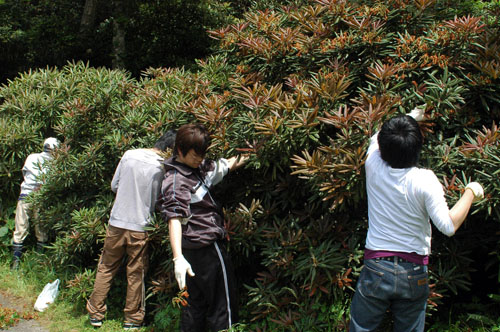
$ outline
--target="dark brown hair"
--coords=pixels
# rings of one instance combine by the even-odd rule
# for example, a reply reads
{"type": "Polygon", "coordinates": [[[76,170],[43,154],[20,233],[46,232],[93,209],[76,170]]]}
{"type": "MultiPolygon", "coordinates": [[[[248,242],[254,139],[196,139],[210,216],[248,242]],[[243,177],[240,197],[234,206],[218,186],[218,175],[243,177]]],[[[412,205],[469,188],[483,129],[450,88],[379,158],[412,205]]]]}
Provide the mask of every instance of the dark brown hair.
{"type": "Polygon", "coordinates": [[[179,151],[185,156],[192,148],[199,156],[204,156],[211,142],[210,135],[208,131],[203,124],[187,124],[180,127],[177,131],[174,150],[174,155],[177,155],[179,151]]]}
{"type": "Polygon", "coordinates": [[[157,140],[154,146],[157,149],[164,151],[168,148],[172,149],[174,147],[176,135],[177,131],[173,129],[170,129],[157,140]]]}

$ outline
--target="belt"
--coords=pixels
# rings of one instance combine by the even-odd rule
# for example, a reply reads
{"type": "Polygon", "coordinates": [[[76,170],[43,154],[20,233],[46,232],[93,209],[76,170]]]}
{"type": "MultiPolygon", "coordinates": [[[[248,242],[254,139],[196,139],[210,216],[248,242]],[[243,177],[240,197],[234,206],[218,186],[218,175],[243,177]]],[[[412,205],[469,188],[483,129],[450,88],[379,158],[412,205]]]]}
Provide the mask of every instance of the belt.
{"type": "Polygon", "coordinates": [[[389,261],[391,262],[395,262],[410,263],[414,263],[398,256],[388,256],[386,257],[378,257],[374,259],[389,261]]]}

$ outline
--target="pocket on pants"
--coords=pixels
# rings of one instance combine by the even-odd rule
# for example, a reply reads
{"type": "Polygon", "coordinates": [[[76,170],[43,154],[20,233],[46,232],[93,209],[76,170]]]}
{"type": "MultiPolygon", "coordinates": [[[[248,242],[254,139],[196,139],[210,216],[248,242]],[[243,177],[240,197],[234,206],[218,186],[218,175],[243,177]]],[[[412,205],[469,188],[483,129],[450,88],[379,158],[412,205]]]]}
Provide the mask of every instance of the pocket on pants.
{"type": "Polygon", "coordinates": [[[119,237],[123,234],[123,230],[119,228],[109,225],[108,226],[106,233],[106,237],[111,239],[119,237]]]}
{"type": "Polygon", "coordinates": [[[143,240],[147,239],[148,235],[147,232],[141,232],[131,231],[129,236],[135,240],[143,240]]]}
{"type": "Polygon", "coordinates": [[[428,274],[427,272],[415,275],[409,275],[408,278],[408,282],[409,282],[412,294],[411,293],[413,299],[427,298],[429,294],[429,283],[428,274]]]}
{"type": "Polygon", "coordinates": [[[384,272],[378,271],[365,264],[361,273],[359,284],[359,291],[365,296],[372,296],[377,293],[378,293],[378,289],[381,283],[384,276],[384,272]]]}

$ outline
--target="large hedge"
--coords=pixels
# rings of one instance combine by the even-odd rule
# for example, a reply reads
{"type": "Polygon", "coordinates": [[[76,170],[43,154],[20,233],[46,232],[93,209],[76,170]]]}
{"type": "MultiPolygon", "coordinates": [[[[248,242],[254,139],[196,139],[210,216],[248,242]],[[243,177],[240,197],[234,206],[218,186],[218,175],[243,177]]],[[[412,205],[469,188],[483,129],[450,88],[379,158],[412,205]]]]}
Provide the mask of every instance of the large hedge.
{"type": "MultiPolygon", "coordinates": [[[[113,197],[108,185],[121,155],[128,148],[150,146],[164,130],[192,121],[204,122],[212,131],[214,139],[210,154],[215,157],[249,153],[251,161],[217,188],[217,196],[224,205],[231,251],[241,283],[243,330],[272,331],[344,331],[348,318],[348,308],[360,267],[367,224],[363,166],[368,139],[385,119],[418,106],[426,109],[426,120],[422,126],[426,139],[421,166],[432,168],[443,182],[450,205],[456,201],[468,180],[480,181],[485,186],[486,198],[475,205],[464,227],[451,240],[434,231],[430,270],[433,286],[429,310],[430,314],[452,305],[446,299],[464,296],[471,290],[479,294],[498,293],[498,280],[475,275],[475,268],[494,276],[498,273],[499,191],[499,98],[500,94],[499,7],[494,1],[480,16],[465,15],[445,1],[420,0],[362,1],[315,0],[307,4],[249,12],[241,22],[209,33],[220,42],[219,53],[199,62],[197,72],[161,68],[148,70],[140,81],[123,72],[91,68],[81,63],[23,74],[0,89],[3,159],[0,164],[3,205],[12,205],[21,179],[19,170],[26,155],[38,149],[44,136],[55,135],[64,142],[46,179],[46,185],[31,198],[42,208],[38,221],[52,229],[53,243],[48,258],[70,274],[68,295],[81,304],[92,286],[92,279],[113,197]]],[[[158,218],[151,230],[152,247],[148,312],[155,325],[164,330],[176,321],[170,299],[176,294],[166,225],[158,218]]],[[[123,300],[115,294],[111,301],[123,300]]]]}

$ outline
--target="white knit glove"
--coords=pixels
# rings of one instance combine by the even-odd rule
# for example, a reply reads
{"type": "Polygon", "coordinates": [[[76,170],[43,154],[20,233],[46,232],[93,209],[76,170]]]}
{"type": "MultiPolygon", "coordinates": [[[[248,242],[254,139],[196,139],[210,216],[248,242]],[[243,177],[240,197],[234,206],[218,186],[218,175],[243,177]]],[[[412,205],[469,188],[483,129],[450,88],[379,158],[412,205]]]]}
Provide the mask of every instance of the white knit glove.
{"type": "Polygon", "coordinates": [[[465,188],[465,189],[469,189],[473,192],[475,200],[479,200],[483,198],[484,196],[484,191],[482,185],[477,182],[470,182],[465,188]]]}
{"type": "Polygon", "coordinates": [[[194,277],[195,275],[191,267],[191,266],[185,258],[181,255],[173,259],[174,263],[174,269],[175,277],[178,283],[180,289],[182,290],[185,288],[186,284],[186,272],[190,275],[188,276],[194,277]]]}
{"type": "Polygon", "coordinates": [[[425,110],[417,107],[415,107],[408,115],[412,117],[418,122],[418,121],[422,121],[424,118],[425,110]]]}

